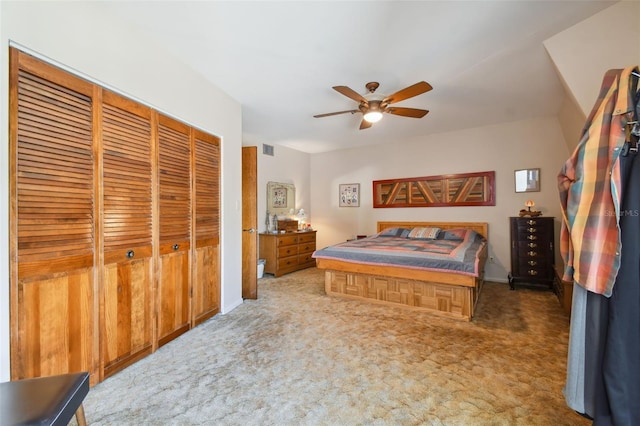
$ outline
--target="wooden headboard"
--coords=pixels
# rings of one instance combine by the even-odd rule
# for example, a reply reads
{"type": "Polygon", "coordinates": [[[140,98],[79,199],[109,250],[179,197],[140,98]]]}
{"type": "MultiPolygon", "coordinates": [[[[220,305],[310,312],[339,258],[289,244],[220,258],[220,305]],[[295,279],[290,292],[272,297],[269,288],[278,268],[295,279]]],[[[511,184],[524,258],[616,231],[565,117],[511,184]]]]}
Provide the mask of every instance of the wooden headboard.
{"type": "Polygon", "coordinates": [[[388,222],[384,222],[377,222],[377,232],[380,232],[385,229],[396,227],[410,228],[417,227],[438,227],[444,230],[449,229],[458,228],[471,229],[477,232],[488,240],[488,223],[484,222],[388,222]]]}

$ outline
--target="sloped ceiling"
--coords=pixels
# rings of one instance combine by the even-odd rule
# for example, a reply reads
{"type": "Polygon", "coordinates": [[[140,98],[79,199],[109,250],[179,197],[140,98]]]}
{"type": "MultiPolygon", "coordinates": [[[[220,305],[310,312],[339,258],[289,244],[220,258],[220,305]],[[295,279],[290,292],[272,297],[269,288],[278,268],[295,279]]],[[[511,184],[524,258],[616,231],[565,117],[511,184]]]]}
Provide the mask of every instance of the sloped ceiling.
{"type": "Polygon", "coordinates": [[[563,89],[543,45],[544,40],[615,3],[599,1],[512,1],[288,1],[216,1],[110,2],[103,5],[120,20],[132,24],[241,103],[243,112],[243,139],[245,145],[276,144],[311,153],[390,143],[431,134],[557,113],[564,96],[563,89]],[[365,84],[370,81],[380,82],[378,93],[389,94],[422,80],[429,82],[434,90],[396,104],[431,111],[425,118],[417,119],[388,115],[370,129],[358,130],[361,114],[347,114],[313,119],[315,114],[354,109],[357,103],[333,90],[332,86],[345,85],[362,94],[366,93],[365,84]]]}

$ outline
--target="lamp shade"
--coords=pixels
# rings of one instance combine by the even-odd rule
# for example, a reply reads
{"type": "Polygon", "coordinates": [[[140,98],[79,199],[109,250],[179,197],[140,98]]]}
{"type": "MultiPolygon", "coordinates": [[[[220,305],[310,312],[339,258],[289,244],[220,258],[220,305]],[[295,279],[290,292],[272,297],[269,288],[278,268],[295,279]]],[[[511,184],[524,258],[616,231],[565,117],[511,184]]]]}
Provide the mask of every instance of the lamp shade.
{"type": "Polygon", "coordinates": [[[525,204],[526,207],[531,207],[535,206],[535,204],[533,200],[527,200],[525,204]]]}
{"type": "Polygon", "coordinates": [[[363,115],[364,120],[365,120],[370,123],[375,123],[381,120],[382,116],[382,113],[378,111],[370,111],[363,115]]]}

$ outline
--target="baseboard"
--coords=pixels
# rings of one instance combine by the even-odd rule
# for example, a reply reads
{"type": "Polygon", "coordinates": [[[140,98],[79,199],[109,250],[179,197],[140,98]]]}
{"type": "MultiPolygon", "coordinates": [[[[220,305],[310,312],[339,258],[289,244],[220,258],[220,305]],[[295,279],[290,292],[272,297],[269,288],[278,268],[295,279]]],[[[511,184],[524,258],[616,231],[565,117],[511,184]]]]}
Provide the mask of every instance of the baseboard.
{"type": "Polygon", "coordinates": [[[485,275],[484,280],[486,281],[502,283],[508,283],[508,278],[500,277],[490,277],[485,275]]]}
{"type": "Polygon", "coordinates": [[[233,302],[233,303],[223,306],[221,310],[221,314],[226,314],[230,312],[239,306],[243,304],[243,299],[241,298],[233,302]]]}

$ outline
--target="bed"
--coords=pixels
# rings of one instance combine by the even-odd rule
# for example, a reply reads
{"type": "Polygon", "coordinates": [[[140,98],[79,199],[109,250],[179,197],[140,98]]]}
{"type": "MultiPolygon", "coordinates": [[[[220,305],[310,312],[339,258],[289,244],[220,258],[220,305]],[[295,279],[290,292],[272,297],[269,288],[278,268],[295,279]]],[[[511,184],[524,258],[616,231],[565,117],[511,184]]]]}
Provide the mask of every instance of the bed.
{"type": "MultiPolygon", "coordinates": [[[[325,270],[325,290],[328,295],[345,297],[429,312],[440,316],[469,322],[473,317],[475,308],[483,283],[484,266],[487,258],[487,248],[488,224],[481,222],[378,222],[376,235],[359,240],[354,240],[317,250],[313,255],[318,268],[325,270]],[[452,240],[464,235],[464,259],[460,249],[452,246],[438,257],[458,257],[458,266],[448,266],[441,263],[431,264],[411,264],[394,260],[379,260],[384,251],[396,252],[401,249],[389,248],[386,240],[378,244],[375,239],[393,236],[401,238],[414,238],[413,243],[426,239],[447,239],[453,235],[452,240]],[[356,254],[358,245],[364,245],[368,251],[375,252],[376,259],[360,258],[356,254]],[[437,228],[437,236],[418,237],[424,236],[425,228],[437,228]],[[471,238],[481,242],[473,247],[468,246],[471,238]],[[462,230],[473,230],[464,234],[462,230]],[[410,236],[406,230],[413,230],[410,236]]],[[[427,244],[412,244],[421,248],[427,244]]],[[[402,257],[394,253],[391,257],[402,257]]],[[[412,257],[419,256],[413,252],[412,257]]]]}

